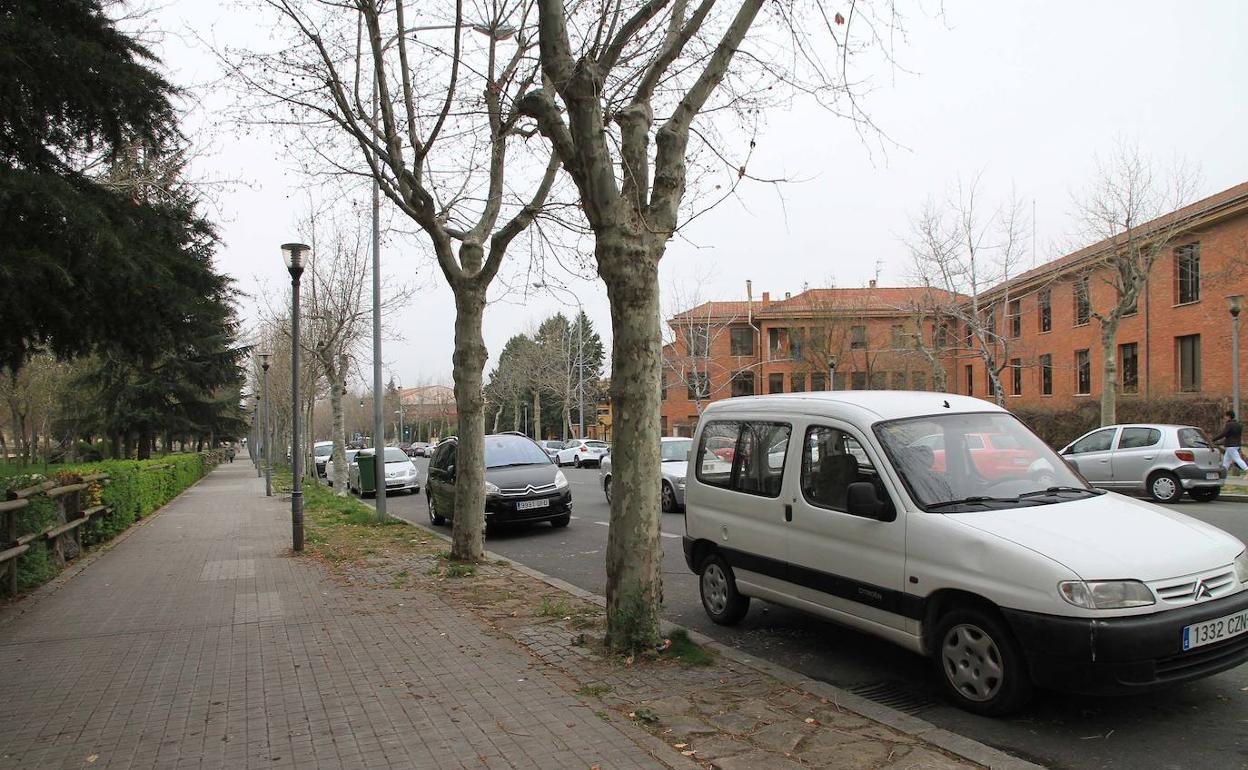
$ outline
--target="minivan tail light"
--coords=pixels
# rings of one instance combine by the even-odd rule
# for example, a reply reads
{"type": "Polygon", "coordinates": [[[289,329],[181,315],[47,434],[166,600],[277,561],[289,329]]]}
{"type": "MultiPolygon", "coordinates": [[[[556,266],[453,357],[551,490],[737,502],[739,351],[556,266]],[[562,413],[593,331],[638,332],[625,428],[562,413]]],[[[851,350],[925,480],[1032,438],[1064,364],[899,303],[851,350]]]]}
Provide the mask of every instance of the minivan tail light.
{"type": "Polygon", "coordinates": [[[1195,462],[1195,456],[1193,451],[1185,449],[1175,450],[1176,459],[1186,462],[1195,462]]]}
{"type": "Polygon", "coordinates": [[[581,453],[582,452],[586,452],[588,451],[586,446],[582,445],[580,448],[581,453]]]}

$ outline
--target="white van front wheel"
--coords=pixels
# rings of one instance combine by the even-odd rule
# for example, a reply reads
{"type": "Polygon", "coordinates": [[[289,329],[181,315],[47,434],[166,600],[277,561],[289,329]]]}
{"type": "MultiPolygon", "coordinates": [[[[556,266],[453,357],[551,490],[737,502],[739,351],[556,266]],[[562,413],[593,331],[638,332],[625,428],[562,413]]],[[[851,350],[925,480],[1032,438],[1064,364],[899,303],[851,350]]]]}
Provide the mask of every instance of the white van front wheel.
{"type": "Polygon", "coordinates": [[[721,625],[734,625],[748,613],[749,597],[743,596],[736,590],[735,579],[731,567],[721,555],[713,552],[704,559],[701,566],[699,583],[701,599],[705,610],[712,621],[721,625]]]}
{"type": "Polygon", "coordinates": [[[943,687],[959,707],[978,714],[996,716],[1007,714],[1023,706],[1031,698],[1032,684],[1021,652],[1005,624],[993,614],[969,607],[954,610],[946,614],[937,626],[936,635],[939,645],[933,653],[943,687]]]}

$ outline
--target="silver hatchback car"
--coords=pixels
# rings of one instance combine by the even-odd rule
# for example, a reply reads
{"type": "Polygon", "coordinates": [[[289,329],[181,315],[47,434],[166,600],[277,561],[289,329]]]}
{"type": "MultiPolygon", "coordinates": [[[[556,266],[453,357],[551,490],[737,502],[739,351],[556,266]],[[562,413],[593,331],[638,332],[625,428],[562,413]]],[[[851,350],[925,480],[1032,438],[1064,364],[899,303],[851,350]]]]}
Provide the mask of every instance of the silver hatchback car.
{"type": "Polygon", "coordinates": [[[1171,503],[1180,499],[1185,491],[1195,501],[1210,502],[1219,496],[1226,474],[1220,463],[1219,452],[1201,429],[1192,426],[1149,424],[1125,424],[1099,428],[1085,434],[1062,449],[1061,453],[1093,486],[1118,491],[1147,492],[1156,502],[1171,503]]]}
{"type": "MultiPolygon", "coordinates": [[[[662,437],[660,441],[661,457],[661,508],[663,512],[675,512],[684,510],[688,455],[692,448],[692,438],[682,437],[662,437]]],[[[609,504],[612,496],[612,456],[608,454],[601,459],[599,466],[600,483],[609,504]]]]}

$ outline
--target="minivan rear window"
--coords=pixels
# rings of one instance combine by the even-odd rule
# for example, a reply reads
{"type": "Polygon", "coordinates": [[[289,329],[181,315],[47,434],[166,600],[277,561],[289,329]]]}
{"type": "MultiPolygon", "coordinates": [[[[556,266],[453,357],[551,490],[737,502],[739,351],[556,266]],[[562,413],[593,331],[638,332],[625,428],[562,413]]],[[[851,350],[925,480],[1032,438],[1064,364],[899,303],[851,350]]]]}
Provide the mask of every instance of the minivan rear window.
{"type": "Polygon", "coordinates": [[[712,421],[704,428],[700,441],[696,471],[697,479],[705,484],[772,498],[779,496],[789,441],[792,429],[789,424],[764,421],[712,421]]]}

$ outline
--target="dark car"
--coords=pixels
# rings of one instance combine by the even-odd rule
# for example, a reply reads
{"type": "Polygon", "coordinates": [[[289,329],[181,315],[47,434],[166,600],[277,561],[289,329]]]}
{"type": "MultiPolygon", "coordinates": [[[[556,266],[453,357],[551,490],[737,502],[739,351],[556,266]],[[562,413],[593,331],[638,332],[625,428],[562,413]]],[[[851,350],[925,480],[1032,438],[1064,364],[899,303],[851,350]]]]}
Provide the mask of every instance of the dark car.
{"type": "MultiPolygon", "coordinates": [[[[565,527],[570,523],[572,506],[570,486],[566,478],[541,447],[528,437],[514,434],[494,434],[485,436],[485,474],[486,500],[485,521],[488,530],[500,524],[549,521],[555,527],[565,527]]],[[[426,486],[429,518],[432,524],[441,525],[453,516],[455,495],[457,440],[452,438],[438,444],[429,463],[426,486]]]]}

